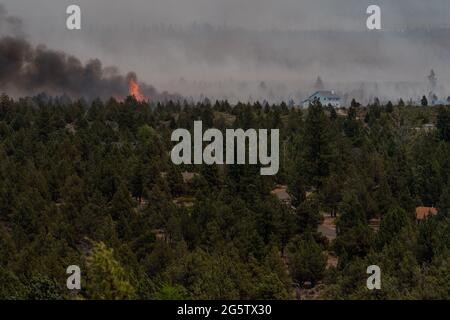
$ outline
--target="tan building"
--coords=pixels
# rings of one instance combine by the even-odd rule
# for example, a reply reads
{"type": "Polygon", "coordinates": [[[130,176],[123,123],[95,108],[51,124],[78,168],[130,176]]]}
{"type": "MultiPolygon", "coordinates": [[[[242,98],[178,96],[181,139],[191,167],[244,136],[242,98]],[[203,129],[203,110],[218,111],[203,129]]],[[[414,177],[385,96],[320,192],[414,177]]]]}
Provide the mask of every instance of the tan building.
{"type": "Polygon", "coordinates": [[[417,207],[416,210],[416,220],[419,221],[420,221],[431,215],[432,216],[434,216],[438,214],[438,210],[436,208],[432,207],[417,207]]]}

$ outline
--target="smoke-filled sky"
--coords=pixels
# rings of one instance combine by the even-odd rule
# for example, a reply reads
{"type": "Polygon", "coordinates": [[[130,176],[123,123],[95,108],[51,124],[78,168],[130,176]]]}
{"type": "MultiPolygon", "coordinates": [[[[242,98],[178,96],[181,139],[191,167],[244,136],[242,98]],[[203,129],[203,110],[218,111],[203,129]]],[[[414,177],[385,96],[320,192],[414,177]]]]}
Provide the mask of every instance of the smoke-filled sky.
{"type": "Polygon", "coordinates": [[[61,14],[69,4],[78,4],[85,10],[86,18],[94,25],[105,24],[120,28],[130,24],[143,25],[155,23],[180,24],[188,24],[193,22],[220,25],[224,24],[254,29],[278,28],[283,29],[360,29],[365,26],[363,16],[369,4],[379,4],[383,9],[386,26],[430,25],[449,24],[450,6],[447,0],[284,0],[127,0],[3,0],[10,12],[14,12],[26,20],[38,35],[41,27],[56,26],[65,20],[61,14]]]}
{"type": "MultiPolygon", "coordinates": [[[[398,97],[417,99],[417,95],[428,94],[427,74],[435,68],[438,79],[437,94],[443,96],[450,95],[450,11],[449,0],[183,0],[0,0],[10,16],[21,18],[23,25],[23,32],[33,45],[44,43],[51,49],[63,50],[86,62],[91,58],[99,58],[105,66],[117,66],[124,74],[135,70],[140,78],[162,90],[197,97],[203,94],[214,98],[286,100],[290,98],[299,99],[309,92],[316,78],[320,75],[328,89],[336,89],[366,100],[375,95],[392,99],[398,97]],[[82,31],[68,31],[65,27],[65,9],[70,4],[79,4],[82,10],[82,31]],[[379,4],[382,9],[382,32],[366,31],[366,9],[369,4],[379,4]]],[[[6,29],[0,25],[0,33],[6,29]]]]}

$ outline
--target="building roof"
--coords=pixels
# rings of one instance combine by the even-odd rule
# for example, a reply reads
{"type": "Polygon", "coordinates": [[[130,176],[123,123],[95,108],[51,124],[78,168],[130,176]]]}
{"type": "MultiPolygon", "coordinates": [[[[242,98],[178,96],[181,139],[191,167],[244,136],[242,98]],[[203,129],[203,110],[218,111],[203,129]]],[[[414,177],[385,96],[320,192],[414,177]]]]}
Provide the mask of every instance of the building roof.
{"type": "Polygon", "coordinates": [[[340,96],[338,95],[333,91],[329,91],[321,90],[322,91],[317,91],[305,100],[302,102],[305,102],[313,100],[313,98],[318,97],[326,98],[331,99],[340,99],[340,96]]]}
{"type": "Polygon", "coordinates": [[[282,186],[278,185],[275,189],[271,191],[271,194],[275,195],[279,200],[285,202],[289,202],[291,201],[291,197],[287,191],[287,186],[282,186]]]}
{"type": "Polygon", "coordinates": [[[336,227],[336,219],[330,216],[331,215],[326,215],[324,218],[323,222],[318,227],[318,231],[330,241],[336,239],[337,234],[336,227]]]}
{"type": "Polygon", "coordinates": [[[422,220],[429,216],[430,215],[437,215],[438,211],[436,208],[432,207],[417,207],[416,210],[416,219],[418,220],[422,220]]]}

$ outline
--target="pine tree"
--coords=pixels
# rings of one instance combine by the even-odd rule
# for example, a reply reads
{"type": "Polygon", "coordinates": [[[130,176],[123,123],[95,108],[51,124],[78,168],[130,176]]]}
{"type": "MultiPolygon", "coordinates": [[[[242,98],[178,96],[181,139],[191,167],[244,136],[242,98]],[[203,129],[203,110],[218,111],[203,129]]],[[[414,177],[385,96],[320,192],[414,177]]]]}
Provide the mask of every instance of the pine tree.
{"type": "Polygon", "coordinates": [[[381,248],[386,245],[390,243],[398,234],[403,228],[411,227],[412,223],[412,217],[406,213],[406,211],[401,208],[397,207],[392,207],[389,211],[383,218],[381,224],[380,229],[377,235],[377,241],[379,248],[381,248]]]}
{"type": "Polygon", "coordinates": [[[450,112],[449,108],[441,107],[438,112],[437,123],[437,127],[439,135],[439,137],[443,140],[447,142],[450,142],[450,112]]]}
{"type": "Polygon", "coordinates": [[[305,174],[310,185],[318,187],[322,184],[324,179],[329,175],[331,166],[334,156],[334,150],[333,139],[331,128],[331,123],[325,113],[323,108],[319,102],[315,102],[308,108],[308,114],[305,125],[305,133],[303,139],[303,158],[305,169],[305,174]]]}
{"type": "Polygon", "coordinates": [[[87,279],[85,283],[87,298],[98,300],[115,300],[134,299],[134,288],[130,283],[128,274],[114,257],[113,250],[106,247],[104,243],[100,242],[94,244],[91,255],[87,259],[87,279]]]}
{"type": "Polygon", "coordinates": [[[421,105],[424,107],[428,106],[428,101],[425,95],[424,95],[421,100],[421,105]]]}
{"type": "Polygon", "coordinates": [[[301,285],[306,281],[310,281],[314,287],[316,282],[322,279],[325,270],[327,258],[323,253],[321,247],[316,243],[312,234],[308,233],[302,237],[295,237],[287,246],[290,271],[293,279],[301,285]]]}

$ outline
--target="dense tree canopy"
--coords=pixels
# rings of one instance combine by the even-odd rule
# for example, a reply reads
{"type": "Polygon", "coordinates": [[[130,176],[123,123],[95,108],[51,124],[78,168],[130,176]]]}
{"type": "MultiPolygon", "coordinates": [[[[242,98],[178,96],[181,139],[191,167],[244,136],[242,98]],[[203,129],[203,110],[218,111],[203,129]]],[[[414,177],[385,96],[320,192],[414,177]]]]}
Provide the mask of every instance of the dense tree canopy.
{"type": "Polygon", "coordinates": [[[304,110],[280,105],[229,103],[225,101],[192,103],[171,101],[155,104],[140,103],[131,97],[123,101],[68,101],[44,96],[14,100],[3,94],[0,104],[0,299],[295,299],[295,285],[325,285],[320,298],[450,298],[450,240],[450,149],[448,108],[379,105],[363,107],[355,101],[345,116],[317,103],[304,110]],[[251,165],[218,166],[172,165],[169,156],[171,131],[179,127],[192,130],[194,120],[202,119],[204,128],[280,128],[280,170],[277,176],[260,176],[258,167],[251,165]],[[366,269],[369,264],[379,264],[383,272],[383,290],[371,293],[365,286],[366,269]],[[82,290],[74,293],[66,289],[66,267],[74,264],[82,269],[82,290]],[[330,242],[317,231],[323,216],[329,213],[336,217],[337,239],[330,242]],[[440,213],[417,224],[414,214],[415,206],[436,206],[440,213]],[[270,193],[278,185],[287,185],[292,201],[287,205],[270,193]],[[381,217],[380,231],[371,230],[369,220],[381,217]],[[337,266],[327,265],[327,256],[331,253],[338,258],[337,266]],[[426,123],[436,124],[436,130],[423,129],[426,123]]]}

